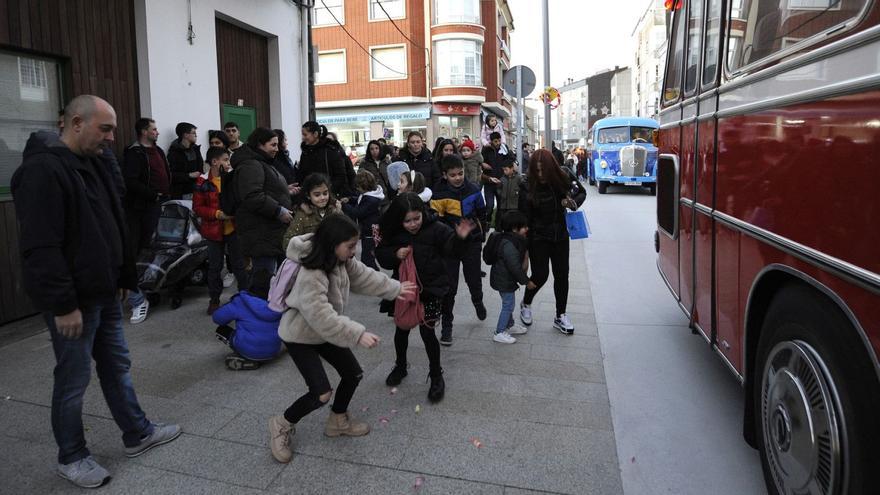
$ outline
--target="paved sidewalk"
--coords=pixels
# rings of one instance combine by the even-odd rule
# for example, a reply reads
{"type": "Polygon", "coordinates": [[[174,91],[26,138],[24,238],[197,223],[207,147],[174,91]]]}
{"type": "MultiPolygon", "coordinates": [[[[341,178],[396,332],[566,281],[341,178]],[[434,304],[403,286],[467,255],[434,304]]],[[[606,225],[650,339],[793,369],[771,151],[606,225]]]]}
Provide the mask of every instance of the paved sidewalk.
{"type": "MultiPolygon", "coordinates": [[[[564,336],[552,328],[553,309],[552,278],[533,304],[535,324],[514,346],[490,341],[501,299],[484,278],[485,301],[490,315],[483,323],[476,319],[463,279],[458,297],[454,347],[441,349],[447,387],[446,399],[434,406],[427,403],[427,360],[417,331],[410,337],[410,373],[393,396],[383,382],[394,361],[392,320],[378,313],[376,300],[354,295],[346,313],[384,338],[378,349],[355,351],[366,373],[352,403],[352,412],[372,423],[372,434],[361,438],[326,438],[322,433],[328,409],[319,410],[302,421],[293,440],[295,458],[286,466],[273,461],[267,446],[266,419],[281,412],[306,389],[301,378],[287,355],[254,372],[226,371],[223,359],[228,350],[213,338],[213,326],[204,312],[208,299],[192,289],[180,310],[158,307],[142,325],[126,327],[132,355],[134,382],[142,404],[150,419],[181,423],[185,433],[177,440],[135,459],[124,459],[121,437],[105,405],[95,376],[86,395],[84,424],[91,451],[113,473],[113,480],[96,493],[376,493],[457,493],[520,494],[531,493],[620,494],[622,489],[603,366],[582,242],[572,242],[569,311],[576,328],[575,336],[564,336]]],[[[50,428],[51,377],[54,360],[46,331],[0,348],[0,478],[7,493],[82,493],[53,474],[56,451],[50,428]]]]}

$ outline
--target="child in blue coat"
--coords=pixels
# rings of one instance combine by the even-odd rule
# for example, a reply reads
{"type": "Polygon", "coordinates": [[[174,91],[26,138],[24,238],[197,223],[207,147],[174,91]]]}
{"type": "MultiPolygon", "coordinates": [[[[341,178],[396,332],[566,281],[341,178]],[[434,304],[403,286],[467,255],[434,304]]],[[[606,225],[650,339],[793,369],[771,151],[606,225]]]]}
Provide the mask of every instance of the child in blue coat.
{"type": "Polygon", "coordinates": [[[268,296],[271,274],[265,269],[254,272],[249,290],[243,290],[231,298],[229,302],[216,310],[213,314],[213,321],[219,325],[216,331],[217,338],[232,348],[234,352],[226,357],[226,365],[230,370],[247,370],[259,368],[261,363],[272,359],[277,355],[282,346],[278,331],[279,324],[282,314],[268,308],[268,296]],[[234,321],[234,329],[228,325],[234,321]]]}

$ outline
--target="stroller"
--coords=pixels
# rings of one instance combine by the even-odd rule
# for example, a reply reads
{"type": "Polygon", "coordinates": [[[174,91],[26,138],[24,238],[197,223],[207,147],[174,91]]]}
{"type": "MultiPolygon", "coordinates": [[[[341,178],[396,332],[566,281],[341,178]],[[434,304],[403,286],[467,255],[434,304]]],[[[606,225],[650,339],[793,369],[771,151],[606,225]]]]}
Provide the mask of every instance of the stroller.
{"type": "Polygon", "coordinates": [[[186,285],[205,285],[207,280],[208,251],[207,244],[198,229],[198,219],[192,209],[192,202],[188,200],[171,200],[162,204],[157,227],[148,250],[142,253],[137,262],[138,285],[153,306],[161,301],[160,291],[170,287],[177,298],[186,285]]]}

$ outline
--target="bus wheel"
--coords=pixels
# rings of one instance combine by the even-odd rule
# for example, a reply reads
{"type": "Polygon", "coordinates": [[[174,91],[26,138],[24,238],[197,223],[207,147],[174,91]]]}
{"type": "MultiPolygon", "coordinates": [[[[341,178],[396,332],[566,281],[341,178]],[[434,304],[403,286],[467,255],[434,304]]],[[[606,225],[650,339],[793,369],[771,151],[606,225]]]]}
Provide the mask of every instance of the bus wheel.
{"type": "Polygon", "coordinates": [[[880,439],[880,428],[875,420],[880,397],[877,374],[861,340],[841,312],[826,299],[807,287],[790,285],[777,294],[771,303],[763,325],[756,356],[754,397],[756,430],[765,481],[769,494],[788,494],[799,493],[825,495],[867,492],[880,485],[878,470],[880,455],[871,451],[880,439]]]}
{"type": "Polygon", "coordinates": [[[588,184],[592,186],[596,184],[596,182],[592,177],[588,177],[588,184]]]}
{"type": "Polygon", "coordinates": [[[608,181],[599,181],[597,182],[598,186],[598,193],[601,194],[606,194],[608,185],[608,181]]]}

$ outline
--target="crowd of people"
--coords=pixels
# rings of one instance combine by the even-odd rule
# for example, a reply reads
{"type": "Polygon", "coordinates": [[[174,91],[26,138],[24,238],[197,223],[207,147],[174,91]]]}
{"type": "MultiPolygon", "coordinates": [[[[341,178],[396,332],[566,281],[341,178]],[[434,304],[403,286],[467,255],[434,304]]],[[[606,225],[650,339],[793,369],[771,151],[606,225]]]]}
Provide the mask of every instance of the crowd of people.
{"type": "MultiPolygon", "coordinates": [[[[482,261],[490,266],[490,285],[502,302],[492,341],[510,345],[533,324],[531,304],[553,270],[556,313],[552,326],[569,336],[575,328],[567,314],[569,241],[565,215],[581,206],[587,194],[575,175],[549,150],[523,148],[524,162],[519,164],[494,116],[487,119],[476,144],[469,136],[437,139],[431,151],[420,132],[410,131],[401,150],[382,139],[370,141],[356,167],[327,127],[312,121],[303,123],[300,159],[291,159],[284,131],[258,127],[242,142],[239,128],[234,121],[208,133],[209,147],[202,154],[195,125],[179,122],[167,154],[158,144],[159,133],[153,119],[141,118],[135,123],[136,141],[126,148],[120,165],[108,151],[117,122],[111,104],[88,94],[74,98],[65,108],[61,136],[36,132],[29,142],[11,184],[19,222],[26,289],[44,314],[57,358],[51,420],[59,448],[58,473],[79,486],[100,486],[110,476],[89,454],[82,431],[82,400],[94,358],[105,398],[123,435],[127,455],[133,456],[178,437],[180,427],[148,421],[137,401],[129,374],[130,363],[123,335],[121,297],[129,303],[133,325],[147,319],[150,301],[138,287],[134,258],[150,244],[164,201],[190,201],[208,248],[208,313],[216,324],[216,337],[232,349],[225,363],[232,370],[254,370],[286,349],[309,389],[282,413],[269,419],[271,452],[280,463],[291,460],[290,439],[299,420],[334,399],[324,432],[329,436],[369,434],[369,425],[351,416],[348,406],[363,374],[352,347],[374,348],[381,338],[342,313],[351,291],[376,297],[381,309],[394,318],[395,362],[386,379],[387,386],[398,387],[407,375],[409,331],[417,327],[429,360],[428,400],[438,402],[446,395],[440,347],[452,345],[456,297],[462,272],[477,319],[485,320],[482,261]],[[418,319],[406,325],[399,310],[401,300],[417,300],[418,319]],[[238,292],[221,306],[225,267],[237,286],[238,292]],[[334,392],[321,360],[335,368],[341,379],[334,392]],[[520,325],[513,324],[518,287],[526,286],[519,310],[520,325]],[[275,283],[289,276],[292,286],[278,296],[275,283]]],[[[171,287],[171,308],[182,305],[182,287],[171,287]]]]}

